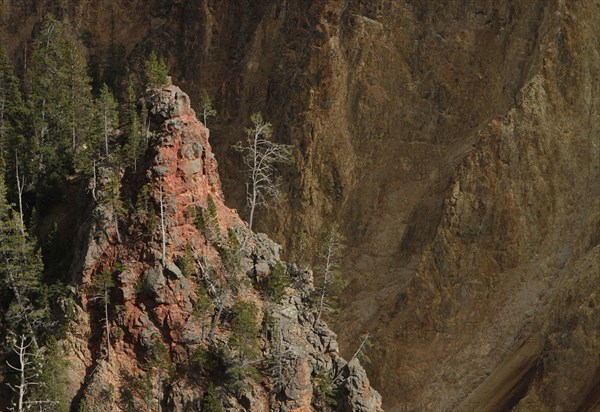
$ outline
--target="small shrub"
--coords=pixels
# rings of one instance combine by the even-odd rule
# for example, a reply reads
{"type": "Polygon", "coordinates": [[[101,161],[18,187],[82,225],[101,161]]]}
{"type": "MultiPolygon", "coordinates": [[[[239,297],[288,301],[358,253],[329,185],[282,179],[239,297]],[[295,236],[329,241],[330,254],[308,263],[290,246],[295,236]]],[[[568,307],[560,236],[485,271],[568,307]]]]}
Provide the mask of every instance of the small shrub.
{"type": "Polygon", "coordinates": [[[280,262],[278,262],[269,275],[267,279],[266,290],[268,295],[272,298],[274,302],[279,303],[286,293],[286,289],[291,285],[291,279],[284,265],[280,262]]]}
{"type": "Polygon", "coordinates": [[[203,403],[202,401],[203,409],[201,410],[208,412],[226,412],[219,398],[212,381],[209,385],[208,389],[203,398],[203,403]]]}
{"type": "Polygon", "coordinates": [[[193,315],[197,318],[201,318],[205,315],[213,310],[213,305],[212,301],[209,296],[203,283],[198,284],[197,298],[193,310],[193,315]]]}
{"type": "Polygon", "coordinates": [[[194,252],[190,243],[187,243],[184,252],[183,256],[178,257],[176,261],[176,265],[181,271],[184,277],[188,278],[196,274],[196,268],[194,252]]]}
{"type": "Polygon", "coordinates": [[[317,372],[313,379],[314,383],[313,403],[317,408],[321,408],[324,403],[334,408],[337,404],[336,397],[336,391],[337,389],[334,383],[334,379],[329,371],[323,369],[317,371],[317,372]]]}

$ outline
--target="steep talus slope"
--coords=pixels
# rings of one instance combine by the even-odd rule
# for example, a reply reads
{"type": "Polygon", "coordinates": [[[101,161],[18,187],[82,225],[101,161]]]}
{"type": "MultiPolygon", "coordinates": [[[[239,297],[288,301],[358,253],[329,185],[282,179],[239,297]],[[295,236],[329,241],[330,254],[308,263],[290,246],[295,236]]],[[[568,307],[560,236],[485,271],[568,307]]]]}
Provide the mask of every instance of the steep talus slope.
{"type": "MultiPolygon", "coordinates": [[[[65,345],[71,365],[69,378],[73,407],[91,411],[150,410],[198,411],[210,381],[229,390],[219,389],[227,411],[251,410],[312,411],[319,405],[317,377],[325,374],[334,378],[331,393],[343,410],[366,411],[381,410],[381,397],[371,386],[357,359],[346,362],[339,356],[336,336],[317,315],[312,296],[312,273],[285,266],[279,257],[280,247],[264,235],[250,232],[234,211],[225,206],[215,159],[208,141],[208,130],[198,121],[187,96],[177,87],[169,85],[146,100],[151,118],[150,137],[151,147],[138,169],[118,176],[123,184],[123,191],[136,205],[116,219],[110,192],[111,172],[103,167],[98,174],[97,203],[80,228],[72,271],[78,303],[65,345]],[[250,303],[259,310],[251,322],[259,326],[258,347],[261,354],[244,362],[261,370],[262,380],[247,378],[234,382],[229,375],[235,366],[229,365],[227,350],[238,350],[229,323],[239,315],[235,306],[241,302],[250,303]],[[279,302],[269,303],[266,283],[277,267],[290,273],[293,283],[279,302]],[[108,273],[115,283],[109,294],[108,325],[94,285],[108,273]],[[197,361],[197,353],[220,353],[218,369],[212,370],[210,357],[197,361]],[[110,329],[111,342],[109,354],[106,327],[110,329]]],[[[242,344],[251,346],[252,336],[242,344]]],[[[325,402],[319,409],[330,409],[325,402]]]]}
{"type": "Polygon", "coordinates": [[[598,374],[598,262],[598,143],[599,1],[509,1],[317,0],[301,5],[286,1],[122,2],[2,2],[2,38],[22,64],[32,25],[46,9],[57,12],[85,34],[91,55],[99,55],[112,41],[123,44],[130,59],[137,63],[151,47],[169,57],[174,77],[196,96],[206,88],[220,113],[211,123],[216,153],[222,165],[224,192],[243,213],[244,183],[239,174],[239,158],[228,146],[239,137],[251,112],[259,110],[276,125],[276,139],[297,145],[295,168],[283,172],[289,183],[288,198],[281,209],[262,214],[258,225],[286,245],[293,245],[300,229],[315,235],[324,223],[338,219],[349,242],[345,270],[352,280],[337,327],[343,352],[351,352],[360,333],[370,331],[375,341],[369,375],[381,391],[388,410],[451,410],[457,408],[544,410],[591,410],[599,398],[592,385],[598,374]]]}

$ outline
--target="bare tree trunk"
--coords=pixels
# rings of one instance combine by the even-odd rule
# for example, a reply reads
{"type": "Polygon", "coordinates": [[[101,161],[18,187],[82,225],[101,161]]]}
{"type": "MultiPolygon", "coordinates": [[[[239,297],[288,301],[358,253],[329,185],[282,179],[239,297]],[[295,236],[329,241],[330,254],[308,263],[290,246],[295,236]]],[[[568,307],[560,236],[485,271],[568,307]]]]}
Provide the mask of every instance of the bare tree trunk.
{"type": "Polygon", "coordinates": [[[163,196],[162,181],[160,184],[160,211],[161,221],[162,243],[162,264],[164,268],[166,265],[166,235],[165,226],[164,211],[163,196]]]}
{"type": "Polygon", "coordinates": [[[105,320],[105,324],[107,344],[107,360],[109,364],[111,360],[111,354],[110,331],[110,327],[108,313],[108,306],[109,302],[108,289],[106,285],[105,284],[104,293],[104,304],[105,320]]]}
{"type": "Polygon", "coordinates": [[[109,156],[108,141],[108,122],[106,110],[105,108],[104,113],[104,131],[105,149],[105,153],[107,157],[109,156]]]}
{"type": "Polygon", "coordinates": [[[25,184],[24,177],[22,183],[19,175],[19,165],[18,154],[15,149],[15,162],[16,176],[18,193],[19,213],[20,218],[21,232],[24,239],[25,237],[25,230],[23,212],[22,199],[22,195],[24,188],[24,182],[25,184]]]}
{"type": "Polygon", "coordinates": [[[92,190],[92,194],[94,201],[97,201],[96,191],[97,185],[97,180],[96,165],[96,161],[94,158],[93,163],[93,175],[92,190]]]}
{"type": "Polygon", "coordinates": [[[31,354],[26,351],[31,345],[31,340],[27,345],[25,336],[21,334],[19,344],[13,343],[13,351],[17,354],[19,361],[19,366],[13,366],[10,362],[6,361],[8,366],[19,374],[19,384],[13,386],[10,383],[9,386],[17,395],[18,400],[16,404],[12,404],[16,407],[15,411],[22,412],[25,410],[25,395],[30,384],[28,381],[26,373],[27,367],[31,362],[27,359],[31,354]]]}
{"type": "Polygon", "coordinates": [[[327,253],[326,258],[326,262],[325,267],[323,273],[324,278],[323,280],[323,284],[318,311],[317,319],[315,321],[315,326],[319,322],[322,312],[324,306],[326,291],[329,280],[330,274],[332,267],[332,259],[334,251],[333,248],[334,246],[332,241],[329,241],[327,253]]]}
{"type": "Polygon", "coordinates": [[[211,326],[211,328],[209,334],[209,341],[212,342],[214,341],[214,334],[216,327],[218,324],[222,315],[227,297],[227,292],[224,292],[220,298],[219,299],[218,306],[218,310],[216,315],[213,319],[211,326]]]}

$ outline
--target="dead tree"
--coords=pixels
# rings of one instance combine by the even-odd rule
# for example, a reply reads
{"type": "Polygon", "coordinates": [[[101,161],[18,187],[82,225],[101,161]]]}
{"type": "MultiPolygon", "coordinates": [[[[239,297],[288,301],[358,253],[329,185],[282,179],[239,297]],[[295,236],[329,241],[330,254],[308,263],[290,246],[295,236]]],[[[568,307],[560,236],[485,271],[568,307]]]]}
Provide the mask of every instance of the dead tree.
{"type": "Polygon", "coordinates": [[[264,121],[260,113],[254,113],[251,117],[254,126],[246,130],[247,135],[245,145],[240,143],[233,147],[243,154],[243,160],[248,169],[247,196],[247,203],[250,209],[249,229],[252,230],[255,211],[258,206],[268,207],[270,198],[279,198],[281,181],[276,175],[276,164],[289,164],[293,163],[292,146],[273,142],[270,139],[272,135],[272,124],[264,121]]]}
{"type": "Polygon", "coordinates": [[[12,370],[17,373],[17,383],[14,384],[8,383],[9,388],[16,394],[16,400],[12,402],[12,406],[9,409],[16,412],[23,412],[30,409],[34,406],[40,406],[56,404],[58,402],[46,400],[29,400],[27,397],[33,386],[38,386],[42,384],[39,380],[40,376],[39,366],[41,359],[35,359],[42,356],[29,350],[34,343],[33,339],[29,339],[24,335],[20,335],[18,340],[15,338],[11,344],[12,350],[17,357],[18,362],[15,366],[6,360],[7,366],[12,370]]]}

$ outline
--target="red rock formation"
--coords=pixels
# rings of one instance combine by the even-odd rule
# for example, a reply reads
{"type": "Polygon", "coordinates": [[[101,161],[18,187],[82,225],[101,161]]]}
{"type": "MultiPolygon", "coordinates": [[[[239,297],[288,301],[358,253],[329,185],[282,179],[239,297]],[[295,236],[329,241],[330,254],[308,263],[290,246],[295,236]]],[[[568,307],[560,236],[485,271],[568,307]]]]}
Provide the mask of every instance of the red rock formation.
{"type": "Polygon", "coordinates": [[[196,410],[212,375],[204,371],[190,371],[191,356],[199,348],[218,347],[227,348],[231,332],[229,325],[233,303],[239,300],[254,303],[258,309],[257,327],[268,310],[276,321],[282,337],[275,339],[272,331],[258,336],[262,355],[251,364],[257,365],[277,353],[281,376],[273,383],[267,369],[260,369],[265,379],[262,384],[246,379],[246,388],[237,393],[222,390],[221,395],[228,405],[227,410],[268,411],[280,404],[294,411],[312,411],[318,403],[314,398],[314,377],[318,370],[328,370],[337,376],[337,394],[348,410],[365,411],[380,410],[381,398],[370,386],[363,369],[355,362],[349,366],[339,356],[335,336],[322,321],[317,323],[310,297],[312,284],[310,275],[289,267],[290,273],[296,276],[297,289],[291,289],[282,303],[268,302],[263,292],[264,279],[279,261],[279,247],[265,236],[251,233],[235,211],[225,206],[215,159],[208,140],[209,132],[197,119],[186,94],[177,87],[170,86],[152,94],[145,102],[150,112],[152,145],[142,162],[147,168],[135,172],[127,171],[122,178],[124,193],[133,193],[135,206],[119,217],[121,243],[116,235],[112,210],[104,200],[103,186],[112,172],[103,168],[99,173],[98,204],[92,213],[91,224],[81,230],[79,267],[74,265],[74,271],[81,274],[81,304],[68,341],[72,346],[72,368],[71,385],[76,403],[85,404],[89,411],[123,410],[161,403],[166,410],[196,410]],[[90,286],[102,271],[110,271],[116,283],[110,300],[111,360],[107,359],[107,342],[100,308],[95,300],[90,299],[90,286]],[[201,292],[200,284],[206,289],[215,309],[195,314],[194,308],[201,292]],[[144,396],[140,384],[149,380],[155,386],[144,396]],[[214,339],[208,334],[214,325],[214,339]],[[163,221],[165,235],[163,256],[163,221]],[[200,215],[204,225],[197,223],[200,215]]]}

